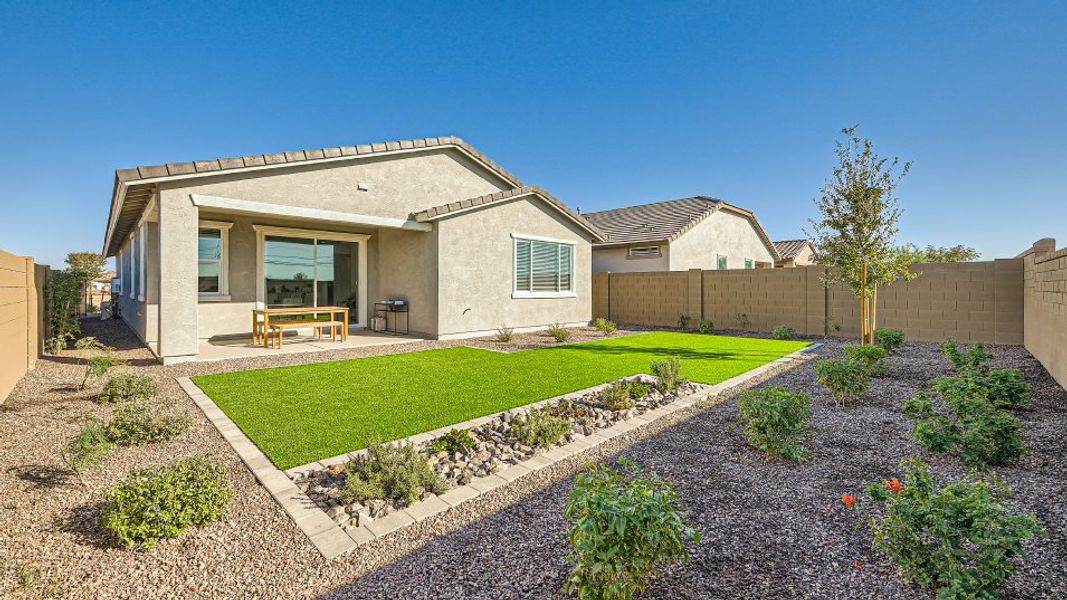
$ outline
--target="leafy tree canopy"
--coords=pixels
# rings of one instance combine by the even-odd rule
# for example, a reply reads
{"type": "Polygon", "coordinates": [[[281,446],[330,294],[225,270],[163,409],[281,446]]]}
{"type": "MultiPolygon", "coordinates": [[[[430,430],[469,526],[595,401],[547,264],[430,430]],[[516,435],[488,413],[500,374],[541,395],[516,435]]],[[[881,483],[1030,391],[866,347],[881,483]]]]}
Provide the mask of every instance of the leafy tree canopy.
{"type": "Polygon", "coordinates": [[[89,280],[94,280],[102,275],[106,261],[105,257],[98,253],[86,251],[80,252],[72,252],[67,255],[66,262],[72,270],[83,272],[89,280]]]}

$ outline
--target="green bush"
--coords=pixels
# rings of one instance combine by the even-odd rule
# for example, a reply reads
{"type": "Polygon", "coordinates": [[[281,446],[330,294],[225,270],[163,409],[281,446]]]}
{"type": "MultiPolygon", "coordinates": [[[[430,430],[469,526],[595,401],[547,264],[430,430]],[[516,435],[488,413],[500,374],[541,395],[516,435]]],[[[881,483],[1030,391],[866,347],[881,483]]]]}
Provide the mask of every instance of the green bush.
{"type": "Polygon", "coordinates": [[[511,436],[528,446],[533,446],[547,449],[557,444],[571,429],[571,421],[565,417],[553,415],[548,409],[542,408],[531,409],[525,417],[518,417],[513,421],[510,431],[511,436]]]}
{"type": "Polygon", "coordinates": [[[505,343],[513,340],[514,334],[514,329],[503,325],[498,329],[495,337],[496,341],[505,343]]]}
{"type": "Polygon", "coordinates": [[[794,340],[798,338],[795,330],[793,327],[786,325],[778,325],[773,330],[773,338],[779,340],[794,340]]]}
{"type": "Polygon", "coordinates": [[[747,330],[751,322],[748,313],[737,313],[736,318],[742,330],[747,330]]]}
{"type": "Polygon", "coordinates": [[[375,443],[368,447],[365,454],[358,455],[347,463],[345,484],[339,495],[347,503],[376,499],[390,500],[409,505],[414,504],[427,493],[441,493],[447,489],[447,485],[431,468],[426,458],[412,446],[407,444],[375,443]]]}
{"type": "Polygon", "coordinates": [[[566,590],[584,600],[603,600],[630,599],[645,588],[650,578],[657,573],[661,563],[685,562],[688,558],[684,545],[687,539],[699,543],[701,534],[684,522],[676,493],[671,485],[653,473],[646,473],[633,463],[620,459],[621,470],[617,471],[603,464],[596,464],[579,474],[566,506],[565,515],[573,524],[569,535],[572,551],[569,558],[575,566],[566,584],[566,590]]]}
{"type": "Polygon", "coordinates": [[[558,323],[554,323],[547,331],[550,336],[557,342],[563,343],[570,338],[571,332],[558,323]]]}
{"type": "Polygon", "coordinates": [[[684,330],[688,329],[689,324],[691,320],[691,315],[681,314],[678,318],[679,329],[684,330]]]}
{"type": "Polygon", "coordinates": [[[600,393],[599,398],[604,407],[613,411],[618,411],[633,408],[635,404],[634,400],[631,395],[631,384],[628,382],[616,382],[604,388],[600,393]]]}
{"type": "Polygon", "coordinates": [[[631,381],[629,384],[630,399],[637,400],[643,398],[651,392],[653,386],[649,383],[640,381],[631,381]]]}
{"type": "Polygon", "coordinates": [[[233,491],[226,479],[223,467],[201,456],[176,461],[165,466],[132,471],[123,484],[108,493],[108,505],[100,517],[100,523],[119,541],[130,547],[152,548],[158,540],[175,537],[192,527],[204,526],[222,518],[226,506],[233,498],[233,491]]]}
{"type": "Polygon", "coordinates": [[[153,378],[143,375],[122,374],[111,378],[106,382],[98,398],[98,402],[104,404],[115,404],[128,401],[149,400],[157,394],[157,386],[153,378]]]}
{"type": "Polygon", "coordinates": [[[83,295],[85,287],[90,278],[90,274],[82,269],[68,268],[69,269],[52,271],[45,292],[48,336],[45,345],[49,352],[56,354],[65,349],[70,341],[75,340],[80,333],[80,321],[76,310],[83,295]]]}
{"type": "Polygon", "coordinates": [[[872,376],[876,376],[884,374],[888,369],[885,363],[885,359],[887,355],[887,351],[883,348],[879,346],[875,346],[856,344],[848,344],[843,346],[843,350],[847,359],[857,361],[864,365],[868,372],[872,376]]]}
{"type": "Polygon", "coordinates": [[[107,437],[104,422],[99,419],[93,418],[88,420],[75,438],[65,446],[61,454],[64,464],[79,477],[83,485],[86,485],[85,475],[90,468],[97,467],[107,455],[111,448],[111,444],[107,437]]]}
{"type": "Polygon", "coordinates": [[[192,421],[188,415],[178,415],[160,416],[154,408],[145,401],[131,401],[124,404],[116,410],[114,416],[107,424],[106,428],[108,440],[116,444],[124,446],[142,445],[170,440],[179,435],[191,426],[192,421]]]}
{"type": "Polygon", "coordinates": [[[86,368],[80,388],[84,390],[90,377],[101,378],[113,368],[125,364],[124,360],[114,355],[114,348],[103,343],[93,336],[88,336],[75,341],[75,349],[82,351],[86,368]]]}
{"type": "Polygon", "coordinates": [[[1022,408],[1029,404],[1031,396],[1031,388],[1025,381],[1020,371],[1013,368],[1005,368],[1001,369],[990,369],[986,375],[980,378],[980,382],[988,391],[988,399],[999,408],[1013,409],[1022,408]]]}
{"type": "Polygon", "coordinates": [[[991,466],[999,465],[1019,457],[1025,453],[1025,447],[1019,434],[1020,423],[1010,412],[996,408],[988,399],[986,390],[969,378],[942,378],[934,384],[952,415],[948,416],[936,414],[929,394],[922,391],[904,402],[903,411],[915,421],[911,435],[927,452],[955,454],[967,466],[977,469],[987,469],[991,466]]]}
{"type": "Polygon", "coordinates": [[[870,376],[865,364],[849,359],[828,359],[819,362],[815,366],[817,382],[827,388],[833,396],[838,406],[843,406],[859,398],[870,388],[870,376]]]}
{"type": "Polygon", "coordinates": [[[698,329],[700,333],[704,334],[708,334],[712,333],[714,329],[714,324],[712,320],[706,319],[701,319],[698,324],[698,329]]]}
{"type": "Polygon", "coordinates": [[[997,589],[1013,571],[1015,558],[1024,556],[1023,541],[1042,531],[1034,515],[1013,515],[1006,500],[1011,491],[994,478],[989,482],[972,476],[939,489],[932,477],[926,463],[918,459],[909,459],[900,464],[908,470],[902,488],[895,492],[885,483],[872,483],[867,488],[868,495],[881,510],[867,521],[873,533],[873,544],[891,557],[908,581],[936,590],[939,600],[997,597],[997,589]]]}
{"type": "Polygon", "coordinates": [[[667,394],[675,390],[682,382],[680,375],[681,361],[677,358],[671,358],[663,361],[653,361],[650,366],[653,375],[657,378],[657,387],[661,393],[667,394]]]}
{"type": "Polygon", "coordinates": [[[598,316],[594,321],[594,327],[606,336],[616,332],[618,328],[614,322],[598,316]]]}
{"type": "Polygon", "coordinates": [[[447,433],[437,438],[432,441],[429,448],[432,453],[436,453],[445,451],[451,454],[456,452],[473,448],[477,443],[468,430],[452,429],[447,433]]]}
{"type": "Polygon", "coordinates": [[[972,345],[966,353],[960,352],[955,340],[950,338],[941,345],[942,352],[950,362],[958,373],[965,371],[972,371],[980,373],[984,373],[989,368],[985,365],[995,357],[985,351],[983,344],[979,343],[972,345]]]}
{"type": "Polygon", "coordinates": [[[801,463],[807,458],[807,450],[803,443],[803,437],[810,428],[812,414],[810,397],[802,392],[794,392],[778,386],[769,386],[760,389],[745,391],[738,399],[740,409],[739,420],[743,426],[743,432],[750,445],[770,455],[801,463]]]}
{"type": "Polygon", "coordinates": [[[886,328],[876,330],[875,335],[875,341],[876,345],[882,348],[889,354],[893,353],[903,345],[905,341],[905,336],[902,330],[886,328]]]}

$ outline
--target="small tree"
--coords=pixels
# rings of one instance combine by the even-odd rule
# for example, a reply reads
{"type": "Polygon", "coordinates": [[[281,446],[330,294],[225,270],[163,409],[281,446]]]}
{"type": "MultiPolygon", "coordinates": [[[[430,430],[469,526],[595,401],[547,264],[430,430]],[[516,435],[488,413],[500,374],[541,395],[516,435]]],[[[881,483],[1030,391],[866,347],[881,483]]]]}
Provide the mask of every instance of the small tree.
{"type": "Polygon", "coordinates": [[[65,262],[69,265],[70,269],[84,274],[85,280],[82,285],[82,289],[80,293],[85,299],[86,307],[91,303],[88,290],[88,284],[102,276],[106,262],[106,257],[98,253],[86,251],[68,253],[67,257],[65,262]]]}
{"type": "Polygon", "coordinates": [[[949,247],[939,247],[931,245],[921,248],[913,244],[906,244],[900,248],[899,252],[907,254],[911,263],[950,263],[975,261],[980,257],[980,253],[973,247],[962,245],[957,245],[949,247]]]}
{"type": "Polygon", "coordinates": [[[826,266],[825,284],[846,284],[860,300],[861,340],[863,344],[873,344],[876,325],[877,290],[879,285],[888,285],[900,278],[910,279],[916,275],[909,271],[907,256],[893,246],[901,213],[893,190],[910,169],[910,163],[901,164],[899,158],[887,159],[875,154],[872,141],[857,137],[855,127],[842,129],[847,140],[837,142],[836,153],[839,163],[822,190],[822,197],[815,202],[822,216],[810,221],[813,229],[808,235],[812,240],[818,262],[826,266]]]}
{"type": "Polygon", "coordinates": [[[54,354],[66,348],[68,343],[76,338],[81,331],[77,313],[78,305],[88,279],[86,272],[79,269],[71,268],[61,271],[53,271],[46,288],[46,299],[48,330],[47,349],[54,354]]]}

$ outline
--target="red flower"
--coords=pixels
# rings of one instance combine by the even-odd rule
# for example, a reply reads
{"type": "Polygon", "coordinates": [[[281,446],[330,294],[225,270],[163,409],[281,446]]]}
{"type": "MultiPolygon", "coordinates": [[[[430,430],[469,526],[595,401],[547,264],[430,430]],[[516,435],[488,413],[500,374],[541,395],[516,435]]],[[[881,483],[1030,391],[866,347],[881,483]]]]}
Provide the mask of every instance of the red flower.
{"type": "Polygon", "coordinates": [[[857,496],[854,494],[850,494],[842,493],[840,497],[846,508],[851,509],[853,508],[857,500],[857,496]]]}
{"type": "Polygon", "coordinates": [[[903,484],[897,478],[893,478],[890,480],[886,480],[884,483],[886,489],[895,494],[900,493],[904,488],[903,484]]]}
{"type": "Polygon", "coordinates": [[[863,564],[860,560],[856,560],[852,565],[854,569],[858,570],[862,570],[863,566],[863,564]]]}

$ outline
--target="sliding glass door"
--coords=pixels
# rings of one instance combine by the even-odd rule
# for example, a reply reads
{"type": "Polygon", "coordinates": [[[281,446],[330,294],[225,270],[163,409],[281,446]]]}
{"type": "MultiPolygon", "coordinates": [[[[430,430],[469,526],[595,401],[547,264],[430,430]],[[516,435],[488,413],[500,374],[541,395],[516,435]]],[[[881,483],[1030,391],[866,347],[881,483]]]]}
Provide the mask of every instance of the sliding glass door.
{"type": "Polygon", "coordinates": [[[360,241],[340,241],[312,236],[302,237],[279,235],[264,235],[262,248],[264,285],[263,302],[269,307],[348,306],[354,316],[359,315],[360,241]]]}

